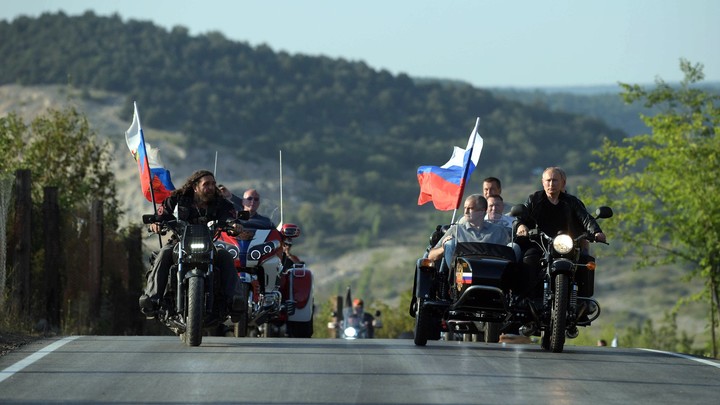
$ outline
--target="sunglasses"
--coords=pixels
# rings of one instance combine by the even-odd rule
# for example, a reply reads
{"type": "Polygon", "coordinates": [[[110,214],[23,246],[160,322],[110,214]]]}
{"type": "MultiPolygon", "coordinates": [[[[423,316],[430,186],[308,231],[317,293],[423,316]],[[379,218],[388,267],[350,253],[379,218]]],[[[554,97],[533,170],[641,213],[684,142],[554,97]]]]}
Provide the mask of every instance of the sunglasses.
{"type": "Polygon", "coordinates": [[[255,198],[257,197],[246,197],[243,199],[250,201],[260,201],[260,198],[259,197],[255,198]]]}

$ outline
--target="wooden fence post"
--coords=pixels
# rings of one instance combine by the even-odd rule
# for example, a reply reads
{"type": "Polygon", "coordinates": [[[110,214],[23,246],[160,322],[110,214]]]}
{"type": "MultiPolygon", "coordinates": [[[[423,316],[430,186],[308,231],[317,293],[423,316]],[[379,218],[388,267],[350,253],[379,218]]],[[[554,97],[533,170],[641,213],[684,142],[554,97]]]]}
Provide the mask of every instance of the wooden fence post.
{"type": "Polygon", "coordinates": [[[88,276],[89,311],[92,317],[96,320],[99,318],[100,314],[102,286],[102,270],[103,248],[103,206],[102,201],[95,200],[92,204],[89,227],[88,238],[89,269],[88,276]]]}
{"type": "Polygon", "coordinates": [[[31,187],[31,170],[16,170],[15,189],[15,215],[14,220],[13,267],[10,297],[10,305],[11,313],[15,314],[20,320],[30,315],[30,303],[31,293],[30,284],[31,242],[32,210],[31,187]]]}
{"type": "Polygon", "coordinates": [[[47,321],[47,328],[56,328],[60,326],[61,291],[59,266],[61,266],[61,257],[60,212],[58,200],[58,187],[44,187],[43,212],[44,261],[45,317],[47,321]]]}

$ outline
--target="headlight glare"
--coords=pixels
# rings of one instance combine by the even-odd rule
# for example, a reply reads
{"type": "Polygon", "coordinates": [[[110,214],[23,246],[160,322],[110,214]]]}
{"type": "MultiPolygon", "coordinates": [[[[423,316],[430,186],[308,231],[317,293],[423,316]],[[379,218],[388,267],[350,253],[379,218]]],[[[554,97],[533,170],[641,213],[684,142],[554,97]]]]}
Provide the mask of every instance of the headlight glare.
{"type": "Polygon", "coordinates": [[[566,254],[570,252],[573,248],[573,242],[572,238],[568,235],[558,235],[553,241],[553,246],[554,250],[561,254],[566,254]]]}

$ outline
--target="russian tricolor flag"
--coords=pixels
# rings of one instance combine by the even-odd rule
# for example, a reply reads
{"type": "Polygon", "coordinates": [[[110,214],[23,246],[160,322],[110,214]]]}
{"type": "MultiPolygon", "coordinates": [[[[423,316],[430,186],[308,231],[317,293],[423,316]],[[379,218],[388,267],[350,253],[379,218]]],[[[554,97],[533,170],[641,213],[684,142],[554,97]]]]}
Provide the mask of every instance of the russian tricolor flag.
{"type": "Polygon", "coordinates": [[[166,169],[160,159],[158,150],[145,143],[142,129],[136,103],[134,103],[134,110],[133,121],[130,127],[125,133],[127,145],[133,157],[138,164],[141,186],[144,195],[148,201],[160,203],[169,196],[175,188],[171,180],[169,170],[166,169]],[[152,189],[149,187],[152,180],[152,189]]]}
{"type": "Polygon", "coordinates": [[[420,194],[418,200],[418,206],[431,201],[436,209],[444,211],[457,209],[459,204],[464,185],[477,165],[483,146],[483,140],[477,131],[481,119],[477,118],[475,126],[471,133],[465,150],[455,145],[451,159],[441,167],[433,166],[421,166],[417,172],[418,181],[420,186],[420,194]]]}

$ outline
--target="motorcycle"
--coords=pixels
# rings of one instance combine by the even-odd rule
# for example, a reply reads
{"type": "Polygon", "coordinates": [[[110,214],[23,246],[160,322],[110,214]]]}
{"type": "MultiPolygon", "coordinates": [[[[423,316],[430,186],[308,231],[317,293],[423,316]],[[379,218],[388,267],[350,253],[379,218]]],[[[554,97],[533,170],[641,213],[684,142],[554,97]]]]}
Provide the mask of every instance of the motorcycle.
{"type": "Polygon", "coordinates": [[[167,289],[157,314],[157,319],[178,335],[185,344],[191,346],[198,346],[202,343],[203,329],[215,328],[222,320],[230,317],[225,305],[217,299],[221,288],[219,284],[220,277],[215,277],[215,267],[213,263],[216,251],[212,241],[222,232],[231,231],[234,220],[229,220],[223,224],[213,220],[206,225],[193,224],[180,220],[161,221],[157,215],[149,214],[142,217],[144,224],[161,223],[163,233],[170,231],[177,242],[173,250],[174,264],[171,268],[167,289]]]}
{"type": "MultiPolygon", "coordinates": [[[[542,349],[558,352],[563,350],[566,337],[573,339],[578,335],[578,326],[588,326],[599,317],[600,307],[597,301],[591,298],[595,261],[579,262],[582,240],[593,241],[593,236],[584,234],[573,239],[566,235],[558,235],[554,238],[532,229],[529,239],[544,251],[541,263],[544,270],[543,295],[541,302],[518,298],[510,289],[511,276],[523,265],[518,247],[473,242],[457,241],[452,263],[445,263],[444,259],[437,263],[424,257],[417,261],[414,292],[409,311],[415,319],[414,343],[422,347],[430,340],[439,340],[444,331],[446,336],[467,335],[482,335],[484,342],[498,342],[501,331],[513,325],[520,325],[519,330],[523,336],[540,335],[542,349]],[[583,287],[584,296],[578,297],[578,285],[583,287]],[[584,270],[582,278],[577,277],[579,268],[584,270]]],[[[608,207],[599,207],[595,219],[612,217],[612,210],[608,207]]],[[[511,216],[524,216],[524,206],[518,205],[511,210],[511,216]]],[[[437,240],[444,229],[438,228],[431,239],[437,240]]]]}
{"type": "Polygon", "coordinates": [[[281,229],[260,229],[243,231],[242,236],[234,237],[223,233],[215,245],[230,252],[234,259],[243,294],[248,297],[246,316],[241,316],[234,325],[233,336],[238,337],[253,336],[268,337],[287,336],[310,338],[313,333],[313,321],[314,305],[312,272],[302,262],[285,266],[282,261],[282,246],[285,240],[300,236],[300,229],[294,224],[284,224],[281,229]]]}
{"type": "Polygon", "coordinates": [[[369,330],[371,325],[373,330],[382,327],[381,315],[381,311],[376,311],[374,317],[366,313],[361,314],[357,314],[352,311],[352,308],[344,308],[343,311],[344,315],[339,328],[342,339],[366,339],[374,337],[374,333],[369,330]]]}

